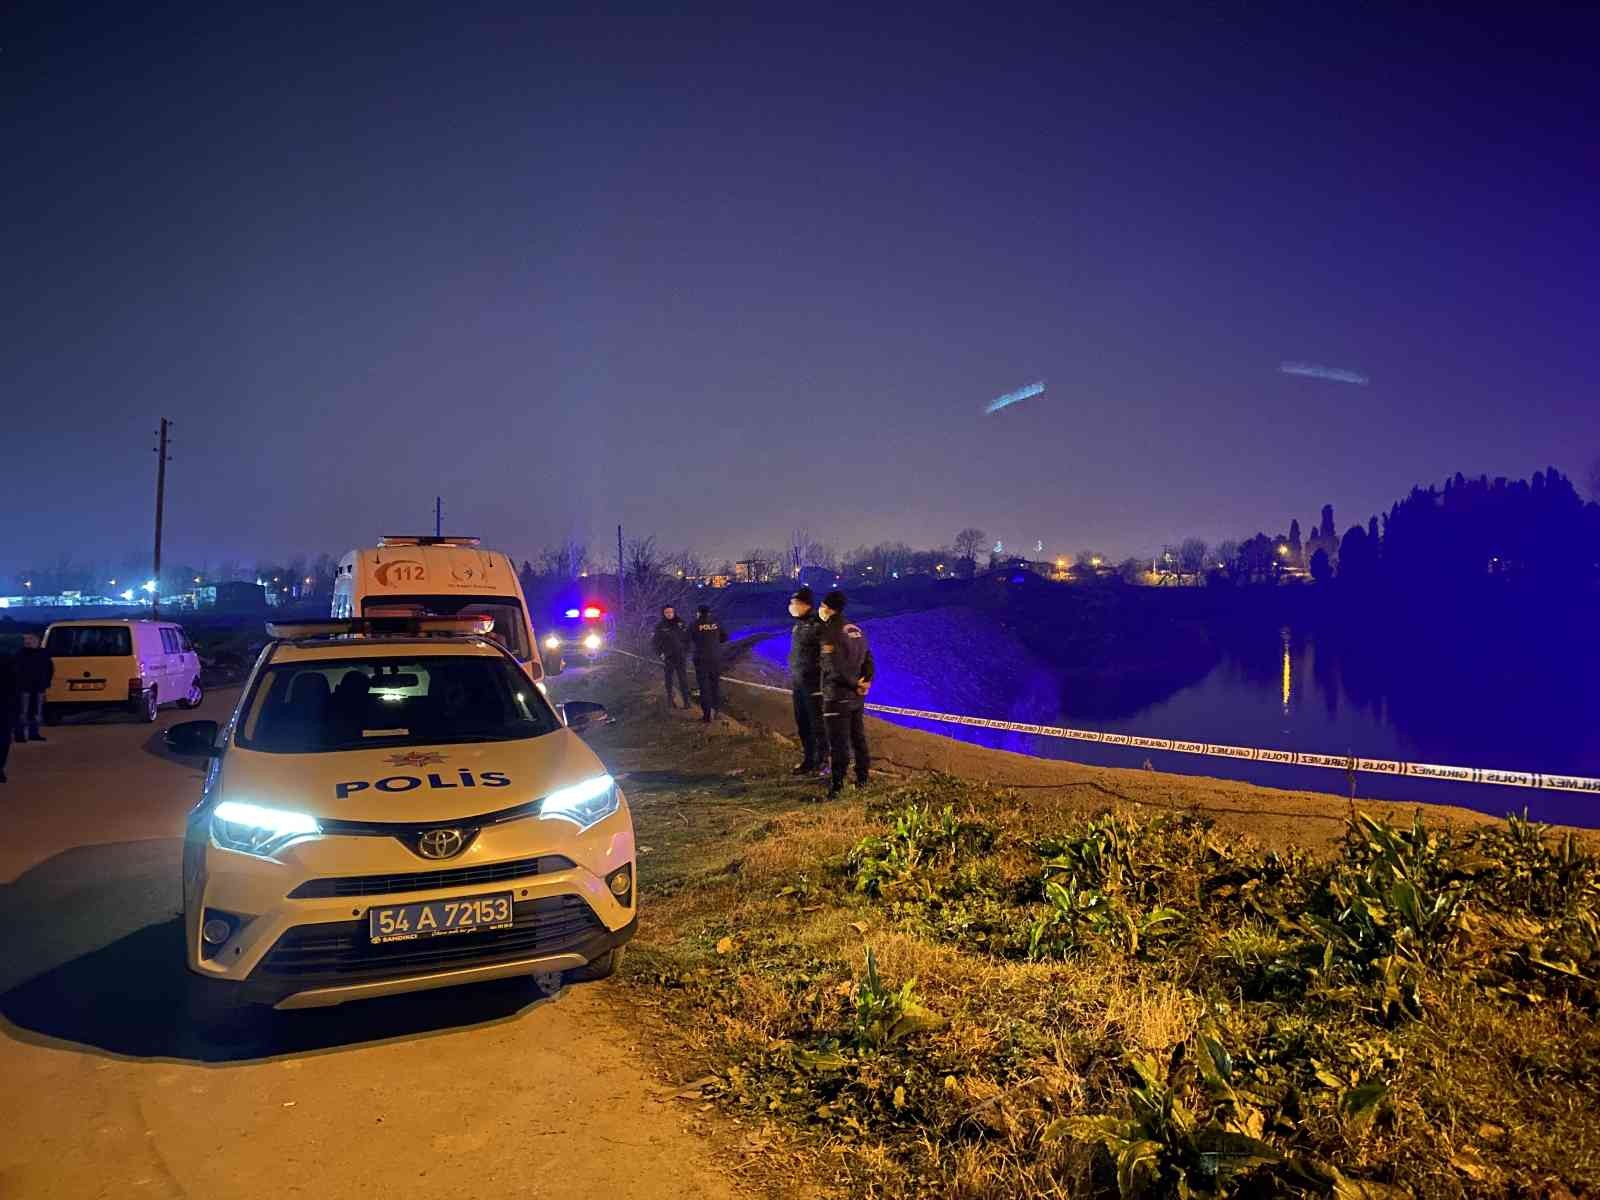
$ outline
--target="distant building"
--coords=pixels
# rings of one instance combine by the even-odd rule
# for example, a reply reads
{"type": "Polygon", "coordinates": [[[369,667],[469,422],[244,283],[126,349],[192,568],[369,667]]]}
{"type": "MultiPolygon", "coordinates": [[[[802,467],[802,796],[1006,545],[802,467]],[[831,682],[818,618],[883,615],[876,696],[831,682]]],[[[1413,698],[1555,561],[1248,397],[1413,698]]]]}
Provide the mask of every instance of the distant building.
{"type": "Polygon", "coordinates": [[[774,564],[760,560],[742,560],[734,563],[734,581],[739,583],[758,584],[771,582],[774,576],[774,564]]]}
{"type": "Polygon", "coordinates": [[[265,588],[260,584],[249,582],[225,582],[212,586],[205,586],[197,589],[196,594],[197,607],[214,609],[224,612],[249,613],[265,611],[268,601],[265,588]]]}

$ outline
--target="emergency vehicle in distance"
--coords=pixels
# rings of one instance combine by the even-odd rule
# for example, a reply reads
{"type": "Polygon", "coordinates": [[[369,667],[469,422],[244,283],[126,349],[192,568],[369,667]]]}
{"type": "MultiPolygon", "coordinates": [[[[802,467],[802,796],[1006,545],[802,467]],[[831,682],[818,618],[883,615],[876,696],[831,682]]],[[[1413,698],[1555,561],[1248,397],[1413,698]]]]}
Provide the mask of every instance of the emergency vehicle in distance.
{"type": "Polygon", "coordinates": [[[574,660],[581,659],[592,665],[603,655],[613,633],[611,618],[603,605],[569,590],[551,609],[545,635],[540,645],[546,672],[550,674],[560,673],[574,660]]]}
{"type": "Polygon", "coordinates": [[[385,535],[376,547],[353,549],[341,559],[334,583],[331,617],[338,619],[390,616],[491,617],[494,624],[489,636],[502,644],[535,682],[545,675],[532,618],[512,560],[503,553],[481,549],[477,537],[385,535]]]}
{"type": "Polygon", "coordinates": [[[585,701],[554,706],[488,630],[493,617],[268,622],[271,635],[227,724],[194,720],[167,730],[167,745],[176,753],[210,758],[199,803],[186,820],[182,886],[189,1015],[195,1025],[226,1027],[250,1005],[303,1008],[516,976],[594,980],[614,973],[636,925],[635,846],[630,811],[620,788],[579,733],[611,723],[603,706],[585,701]]]}

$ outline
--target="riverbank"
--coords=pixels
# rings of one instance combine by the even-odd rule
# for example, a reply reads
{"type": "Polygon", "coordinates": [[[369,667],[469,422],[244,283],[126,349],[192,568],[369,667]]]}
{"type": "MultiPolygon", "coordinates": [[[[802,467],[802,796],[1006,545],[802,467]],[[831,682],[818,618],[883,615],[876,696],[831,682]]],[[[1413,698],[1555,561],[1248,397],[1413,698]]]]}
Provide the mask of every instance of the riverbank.
{"type": "Polygon", "coordinates": [[[1406,806],[1366,804],[1352,825],[1349,801],[1216,781],[1027,759],[870,721],[885,772],[868,792],[818,804],[819,785],[788,775],[794,754],[783,697],[730,688],[735,720],[708,728],[662,705],[654,672],[609,668],[584,681],[582,694],[610,702],[621,721],[595,741],[630,793],[640,840],[641,926],[623,977],[693,1103],[712,1103],[747,1125],[752,1152],[741,1170],[803,1192],[812,1180],[841,1194],[887,1196],[1117,1195],[1119,1160],[1128,1194],[1195,1192],[1346,1196],[1577,1195],[1600,1188],[1600,1128],[1589,1100],[1600,1081],[1593,978],[1600,969],[1594,838],[1497,823],[1467,810],[1429,809],[1420,828],[1406,806]]]}

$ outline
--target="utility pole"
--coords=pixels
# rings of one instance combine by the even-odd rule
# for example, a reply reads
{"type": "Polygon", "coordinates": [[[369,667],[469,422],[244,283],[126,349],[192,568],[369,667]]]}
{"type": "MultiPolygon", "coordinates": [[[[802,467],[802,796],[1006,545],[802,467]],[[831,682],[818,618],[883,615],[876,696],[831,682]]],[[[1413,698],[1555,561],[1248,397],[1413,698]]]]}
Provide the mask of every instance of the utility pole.
{"type": "Polygon", "coordinates": [[[625,569],[623,545],[623,526],[619,524],[617,530],[618,560],[619,565],[618,574],[618,602],[619,616],[625,628],[625,569]]]}
{"type": "Polygon", "coordinates": [[[442,537],[442,497],[436,496],[435,517],[435,537],[442,537]]]}
{"type": "Polygon", "coordinates": [[[164,506],[165,467],[170,458],[168,453],[170,421],[163,417],[160,422],[158,444],[154,451],[158,454],[158,466],[156,492],[153,577],[154,589],[151,595],[151,618],[159,617],[159,602],[164,506]]]}

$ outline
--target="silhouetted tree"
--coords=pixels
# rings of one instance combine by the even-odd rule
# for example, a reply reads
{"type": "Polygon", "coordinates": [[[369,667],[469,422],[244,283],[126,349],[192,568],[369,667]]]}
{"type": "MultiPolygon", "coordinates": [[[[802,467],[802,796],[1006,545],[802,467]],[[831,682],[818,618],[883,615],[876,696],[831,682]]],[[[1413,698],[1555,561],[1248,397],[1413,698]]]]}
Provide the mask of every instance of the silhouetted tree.
{"type": "Polygon", "coordinates": [[[1291,519],[1288,544],[1293,558],[1297,563],[1301,560],[1302,550],[1301,528],[1297,519],[1291,519]]]}
{"type": "Polygon", "coordinates": [[[1375,554],[1381,545],[1379,530],[1379,523],[1377,515],[1373,515],[1369,520],[1367,528],[1367,534],[1375,554]]]}
{"type": "Polygon", "coordinates": [[[987,534],[979,529],[970,527],[960,531],[956,536],[953,545],[961,575],[970,578],[975,572],[978,553],[987,543],[987,534]]]}
{"type": "Polygon", "coordinates": [[[1333,506],[1329,504],[1322,507],[1321,522],[1318,532],[1323,538],[1332,538],[1336,537],[1333,506]]]}
{"type": "Polygon", "coordinates": [[[1274,578],[1277,568],[1276,541],[1259,532],[1240,546],[1239,555],[1242,576],[1246,582],[1268,582],[1274,578]]]}
{"type": "Polygon", "coordinates": [[[1180,569],[1187,575],[1197,576],[1203,572],[1206,565],[1209,548],[1204,540],[1191,537],[1183,541],[1177,550],[1177,558],[1180,569]]]}
{"type": "Polygon", "coordinates": [[[1358,525],[1353,525],[1345,534],[1340,544],[1338,578],[1343,582],[1359,585],[1370,583],[1375,575],[1376,560],[1372,544],[1365,529],[1358,525]]]}
{"type": "Polygon", "coordinates": [[[1240,559],[1240,543],[1234,539],[1227,539],[1218,544],[1215,553],[1224,577],[1231,582],[1237,582],[1242,574],[1242,565],[1240,559]]]}
{"type": "Polygon", "coordinates": [[[1333,579],[1333,570],[1327,552],[1319,548],[1311,557],[1309,568],[1313,580],[1319,584],[1325,584],[1333,579]]]}

